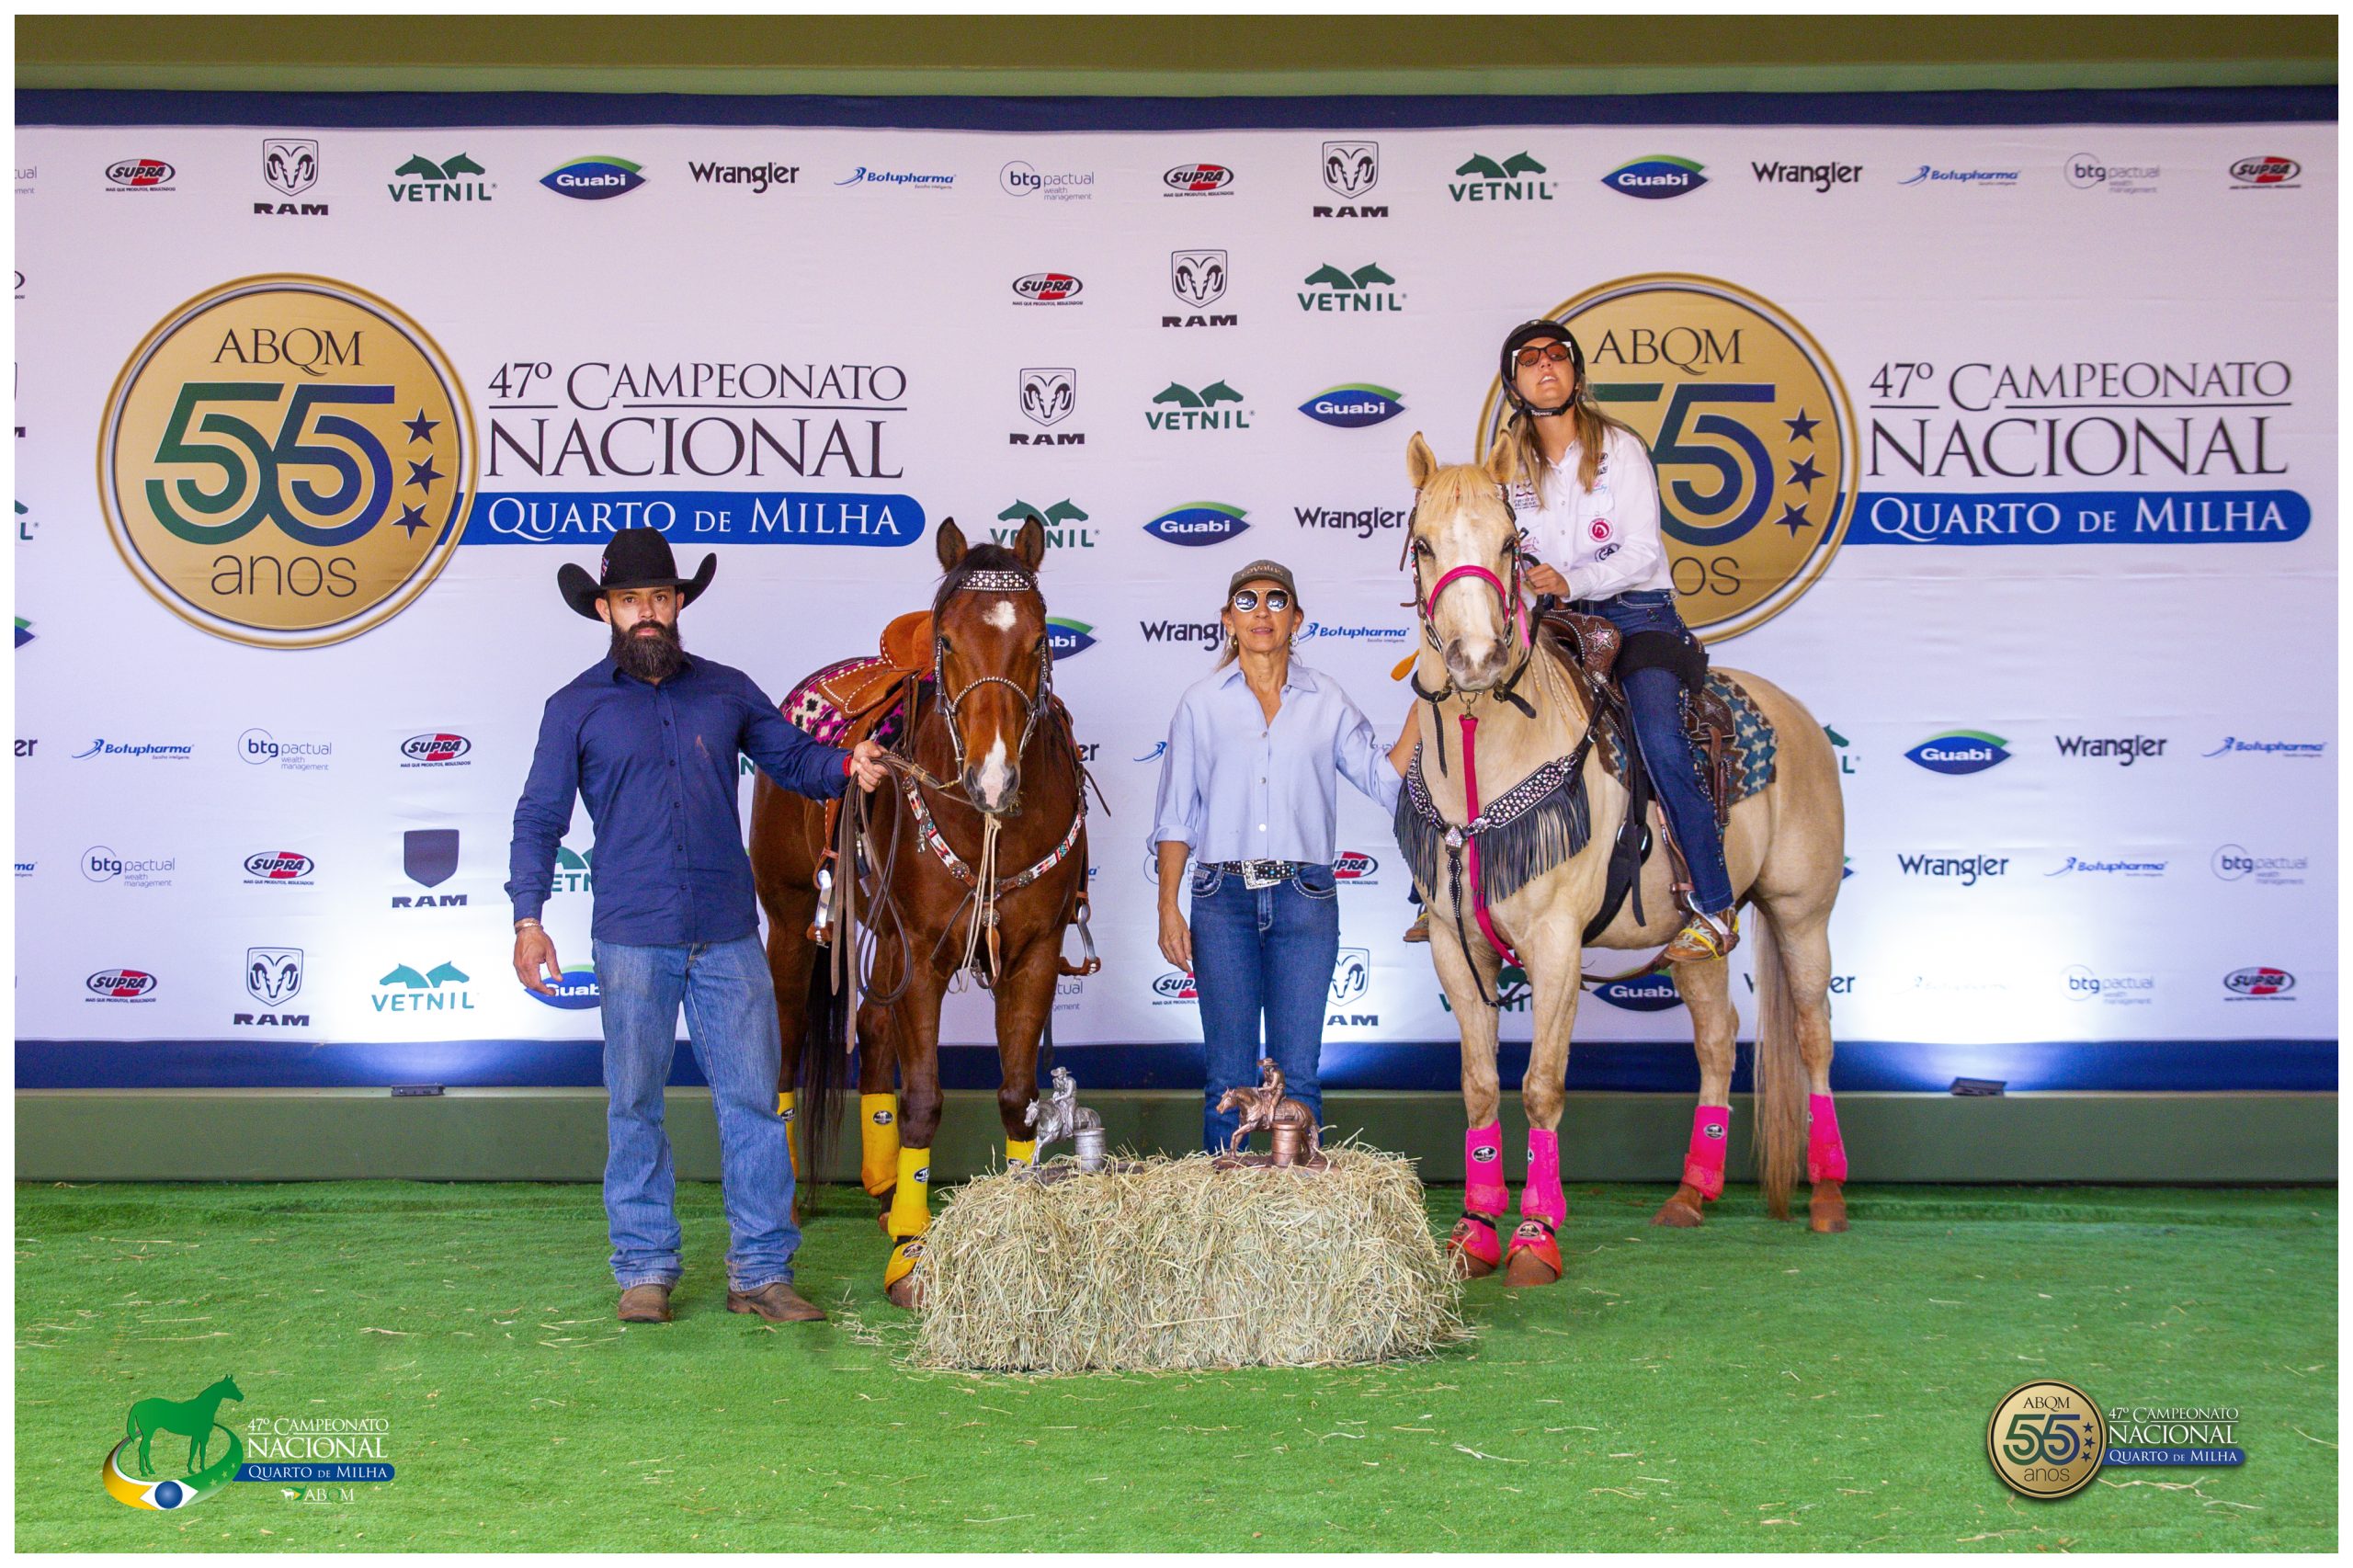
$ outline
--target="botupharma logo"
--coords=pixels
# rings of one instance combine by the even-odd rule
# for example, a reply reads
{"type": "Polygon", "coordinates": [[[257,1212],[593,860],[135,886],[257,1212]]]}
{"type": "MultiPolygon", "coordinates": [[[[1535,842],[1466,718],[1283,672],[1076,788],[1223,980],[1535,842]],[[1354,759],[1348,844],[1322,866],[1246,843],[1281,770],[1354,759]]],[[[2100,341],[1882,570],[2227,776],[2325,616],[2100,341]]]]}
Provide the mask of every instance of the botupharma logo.
{"type": "Polygon", "coordinates": [[[476,444],[472,413],[451,364],[421,327],[384,300],[335,279],[271,274],[223,284],[179,306],[145,335],[119,375],[104,410],[97,452],[98,483],[110,533],[123,562],[165,608],[202,631],[256,647],[306,648],[347,641],[391,619],[428,587],[454,553],[475,488],[476,444]]]}
{"type": "MultiPolygon", "coordinates": [[[[1584,348],[1597,402],[1643,437],[1656,467],[1670,571],[1683,619],[1710,642],[1749,631],[1789,608],[1819,579],[1847,535],[1858,486],[1854,413],[1834,365],[1808,331],[1775,303],[1727,281],[1694,275],[1657,272],[1602,283],[1546,312],[1573,330],[1584,348]]],[[[1506,415],[1499,381],[1492,383],[1478,423],[1474,451],[1486,451],[1506,415]]]]}

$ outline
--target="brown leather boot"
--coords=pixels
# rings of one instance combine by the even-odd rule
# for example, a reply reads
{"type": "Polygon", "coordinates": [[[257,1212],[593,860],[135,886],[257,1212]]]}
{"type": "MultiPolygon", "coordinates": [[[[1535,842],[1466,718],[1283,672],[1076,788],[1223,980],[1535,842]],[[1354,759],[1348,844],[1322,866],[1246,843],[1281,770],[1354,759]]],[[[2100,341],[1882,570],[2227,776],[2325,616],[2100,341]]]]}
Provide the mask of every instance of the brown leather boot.
{"type": "Polygon", "coordinates": [[[1404,934],[1403,940],[1408,943],[1427,943],[1430,940],[1428,915],[1425,912],[1420,914],[1404,934]]]}
{"type": "Polygon", "coordinates": [[[617,1310],[617,1318],[623,1323],[666,1323],[673,1320],[669,1303],[670,1287],[660,1283],[634,1285],[620,1293],[617,1310]]]}
{"type": "Polygon", "coordinates": [[[824,1312],[801,1296],[786,1282],[777,1281],[749,1292],[728,1291],[726,1301],[728,1310],[734,1312],[754,1313],[771,1322],[819,1321],[827,1317],[824,1312]]]}

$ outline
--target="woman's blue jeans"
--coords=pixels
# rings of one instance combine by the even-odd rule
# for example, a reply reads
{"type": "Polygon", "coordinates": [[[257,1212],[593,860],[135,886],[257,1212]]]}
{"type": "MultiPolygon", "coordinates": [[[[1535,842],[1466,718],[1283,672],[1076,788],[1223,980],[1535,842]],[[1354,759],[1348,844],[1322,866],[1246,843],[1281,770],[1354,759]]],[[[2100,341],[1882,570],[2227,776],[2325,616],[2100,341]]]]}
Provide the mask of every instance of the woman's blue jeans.
{"type": "MultiPolygon", "coordinates": [[[[1678,846],[1689,865],[1695,902],[1702,911],[1714,915],[1732,907],[1733,900],[1713,808],[1700,784],[1696,761],[1682,719],[1682,682],[1669,670],[1654,667],[1635,671],[1623,679],[1642,756],[1678,846]]],[[[1606,599],[1576,601],[1570,608],[1603,617],[1626,635],[1647,631],[1665,631],[1696,642],[1678,614],[1669,589],[1627,592],[1606,599]]]]}
{"type": "Polygon", "coordinates": [[[780,1041],[773,983],[765,950],[756,935],[727,942],[652,947],[595,941],[592,953],[601,997],[608,1141],[604,1192],[612,1244],[611,1265],[618,1285],[675,1284],[681,1273],[682,1235],[675,1212],[673,1153],[664,1127],[665,1095],[683,1004],[692,1049],[711,1089],[720,1141],[723,1206],[732,1238],[725,1263],[731,1289],[746,1292],[793,1277],[791,1260],[801,1237],[790,1216],[794,1187],[787,1125],[776,1108],[780,1041]]]}
{"type": "Polygon", "coordinates": [[[1260,1083],[1259,1059],[1272,1057],[1283,1072],[1287,1094],[1304,1102],[1323,1122],[1318,1072],[1322,1029],[1337,956],[1339,927],[1336,881],[1330,867],[1305,867],[1295,877],[1265,888],[1246,888],[1242,874],[1197,866],[1191,875],[1190,926],[1196,983],[1206,1054],[1204,1147],[1222,1151],[1240,1121],[1237,1113],[1216,1111],[1217,1101],[1229,1089],[1260,1083]]]}

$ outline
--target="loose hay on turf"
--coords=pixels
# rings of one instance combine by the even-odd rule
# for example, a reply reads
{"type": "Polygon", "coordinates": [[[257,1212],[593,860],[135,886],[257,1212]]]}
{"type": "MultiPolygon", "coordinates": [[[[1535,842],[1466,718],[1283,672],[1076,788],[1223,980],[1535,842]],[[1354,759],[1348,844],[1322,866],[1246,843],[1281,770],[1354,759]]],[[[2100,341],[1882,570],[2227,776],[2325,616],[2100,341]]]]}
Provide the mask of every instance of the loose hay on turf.
{"type": "Polygon", "coordinates": [[[1045,1183],[1000,1173],[971,1181],[954,1193],[926,1238],[926,1294],[913,1360],[919,1366],[1006,1371],[1161,1370],[1357,1364],[1425,1354],[1467,1335],[1459,1312],[1461,1291],[1430,1231],[1422,1187],[1408,1159],[1347,1143],[1326,1150],[1330,1167],[1316,1173],[1261,1166],[1214,1171],[1210,1156],[1154,1157],[1128,1169],[1081,1175],[1069,1159],[1050,1162],[1048,1171],[1074,1167],[1045,1183]]]}

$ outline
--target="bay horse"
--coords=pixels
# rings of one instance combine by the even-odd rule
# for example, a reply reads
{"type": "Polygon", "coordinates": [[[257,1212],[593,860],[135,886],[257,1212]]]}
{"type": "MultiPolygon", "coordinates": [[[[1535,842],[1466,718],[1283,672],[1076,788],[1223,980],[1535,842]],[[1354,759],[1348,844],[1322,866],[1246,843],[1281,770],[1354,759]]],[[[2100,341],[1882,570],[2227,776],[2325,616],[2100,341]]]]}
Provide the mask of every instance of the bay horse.
{"type": "MultiPolygon", "coordinates": [[[[938,1056],[940,1004],[953,976],[969,967],[994,994],[1001,1079],[997,1098],[1008,1161],[1034,1161],[1036,1142],[1025,1118],[1037,1095],[1038,1056],[1060,971],[1066,926],[1085,917],[1085,769],[1063,710],[1051,692],[1051,649],[1037,574],[1046,547],[1043,522],[1030,516],[1009,550],[987,541],[970,548],[951,517],[935,536],[943,575],[930,611],[929,674],[912,685],[889,756],[895,777],[871,796],[859,895],[871,962],[856,1011],[863,1186],[883,1204],[881,1222],[892,1244],[883,1275],[890,1301],[905,1308],[919,1301],[930,1157],[942,1110],[938,1056]]],[[[813,929],[827,846],[824,805],[779,790],[762,775],[755,791],[749,847],[756,891],[768,917],[767,950],[783,1040],[779,1109],[803,1121],[795,1171],[818,1180],[839,1115],[840,1079],[852,998],[813,929]]],[[[831,942],[850,944],[854,968],[861,932],[834,928],[831,942]]]]}
{"type": "MultiPolygon", "coordinates": [[[[1448,1244],[1457,1267],[1475,1278],[1503,1265],[1512,1285],[1551,1284],[1563,1273],[1554,1233],[1565,1218],[1557,1142],[1586,929],[1604,903],[1608,852],[1627,814],[1629,793],[1604,767],[1593,714],[1555,655],[1536,649],[1522,603],[1518,531],[1507,496],[1512,449],[1499,438],[1482,463],[1441,467],[1418,432],[1407,447],[1407,472],[1416,494],[1407,543],[1423,638],[1414,676],[1421,744],[1397,816],[1408,863],[1419,835],[1426,853],[1415,872],[1432,923],[1429,950],[1461,1031],[1462,1092],[1468,1115],[1466,1208],[1448,1244]],[[1532,987],[1533,1042],[1521,1093],[1530,1129],[1520,1221],[1502,1258],[1495,1222],[1510,1203],[1502,1164],[1496,1058],[1501,946],[1513,949],[1532,987]]],[[[1836,761],[1824,729],[1792,696],[1747,672],[1722,670],[1748,693],[1777,734],[1773,781],[1732,807],[1723,850],[1735,892],[1750,909],[1757,1008],[1755,1074],[1759,1176],[1769,1214],[1785,1220],[1803,1143],[1815,1232],[1845,1231],[1846,1158],[1830,1095],[1829,919],[1844,874],[1844,822],[1836,761]]],[[[1738,1023],[1724,960],[1672,965],[1672,979],[1691,1014],[1700,1075],[1699,1104],[1681,1181],[1653,1223],[1693,1227],[1722,1189],[1738,1023]]],[[[1663,949],[1686,918],[1673,893],[1667,854],[1650,854],[1638,888],[1593,944],[1610,949],[1663,949]]]]}

